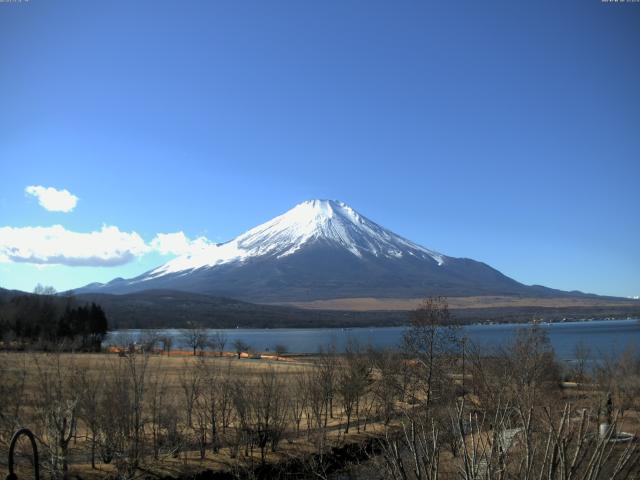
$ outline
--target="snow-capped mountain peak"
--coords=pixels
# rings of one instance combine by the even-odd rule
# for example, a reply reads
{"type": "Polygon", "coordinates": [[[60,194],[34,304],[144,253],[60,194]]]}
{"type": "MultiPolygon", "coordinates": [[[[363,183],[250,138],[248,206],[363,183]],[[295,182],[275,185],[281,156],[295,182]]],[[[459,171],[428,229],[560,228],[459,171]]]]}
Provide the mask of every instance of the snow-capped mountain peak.
{"type": "Polygon", "coordinates": [[[91,285],[79,291],[117,294],[148,290],[175,290],[240,299],[244,301],[274,303],[291,301],[348,298],[418,298],[427,295],[462,296],[495,295],[554,295],[558,293],[539,287],[528,287],[508,277],[486,264],[470,259],[445,256],[414,243],[384,228],[343,203],[335,200],[311,200],[299,204],[288,211],[252,229],[225,243],[215,244],[203,238],[189,243],[189,254],[179,256],[159,267],[132,279],[116,279],[104,285],[91,285]]]}
{"type": "Polygon", "coordinates": [[[398,259],[409,256],[425,259],[429,258],[441,265],[445,260],[444,256],[434,251],[429,250],[399,236],[368,219],[343,202],[332,200],[310,200],[299,204],[283,214],[254,228],[226,243],[218,244],[202,242],[196,252],[178,257],[161,266],[138,281],[143,281],[172,273],[184,272],[237,262],[243,262],[260,257],[274,257],[278,259],[294,254],[304,247],[317,242],[343,249],[358,257],[371,256],[398,259]]]}

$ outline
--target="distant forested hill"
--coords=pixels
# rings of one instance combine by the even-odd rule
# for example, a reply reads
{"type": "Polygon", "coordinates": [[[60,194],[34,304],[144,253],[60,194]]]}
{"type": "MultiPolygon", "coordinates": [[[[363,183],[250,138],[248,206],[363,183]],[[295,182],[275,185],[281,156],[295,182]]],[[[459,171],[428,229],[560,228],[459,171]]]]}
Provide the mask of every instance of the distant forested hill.
{"type": "MultiPolygon", "coordinates": [[[[187,322],[194,322],[208,328],[303,328],[407,325],[408,321],[408,311],[360,311],[310,310],[285,306],[253,304],[233,299],[178,291],[156,290],[122,295],[100,294],[78,294],[78,300],[82,302],[94,302],[101,305],[109,317],[112,328],[178,328],[187,326],[187,322]]],[[[539,307],[531,306],[515,307],[451,309],[454,315],[462,324],[483,321],[506,322],[528,322],[533,319],[560,320],[564,318],[571,319],[640,316],[640,305],[625,306],[557,307],[539,307]]]]}
{"type": "MultiPolygon", "coordinates": [[[[121,295],[92,293],[80,294],[72,297],[76,303],[81,305],[94,303],[103,309],[109,322],[109,329],[143,328],[182,328],[194,323],[207,328],[297,328],[385,326],[407,325],[408,321],[408,311],[351,311],[302,309],[288,306],[253,304],[229,298],[169,290],[151,290],[121,295]]],[[[626,306],[542,307],[531,306],[487,308],[452,308],[452,313],[461,323],[485,322],[528,322],[534,319],[552,320],[614,317],[619,318],[640,317],[640,304],[626,306]]],[[[16,295],[25,295],[24,292],[11,291],[0,289],[0,318],[3,304],[16,295]]],[[[66,298],[61,296],[60,301],[66,298]]]]}
{"type": "Polygon", "coordinates": [[[76,297],[83,302],[94,302],[104,307],[113,328],[178,328],[186,326],[188,322],[194,322],[204,327],[219,328],[251,327],[256,328],[367,326],[374,325],[397,325],[406,324],[407,312],[349,312],[322,310],[308,310],[283,306],[254,304],[228,298],[166,290],[150,290],[129,294],[120,295],[102,294],[81,294],[76,297]]]}

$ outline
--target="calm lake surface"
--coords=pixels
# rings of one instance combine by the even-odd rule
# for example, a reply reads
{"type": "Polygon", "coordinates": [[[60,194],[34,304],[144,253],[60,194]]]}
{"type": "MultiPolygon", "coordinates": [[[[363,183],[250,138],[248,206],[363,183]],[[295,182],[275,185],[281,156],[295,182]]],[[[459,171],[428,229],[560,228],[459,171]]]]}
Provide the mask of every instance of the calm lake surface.
{"type": "MultiPolygon", "coordinates": [[[[233,342],[238,339],[247,343],[257,351],[270,351],[277,344],[285,345],[289,353],[316,353],[320,347],[335,343],[337,350],[342,350],[352,338],[363,346],[370,345],[377,348],[392,348],[400,345],[406,327],[375,327],[342,329],[330,328],[308,329],[232,329],[208,330],[212,334],[217,331],[224,332],[228,340],[226,348],[231,351],[233,342]]],[[[591,351],[591,358],[596,359],[622,352],[629,345],[640,346],[640,320],[636,319],[626,320],[596,320],[580,322],[546,324],[540,325],[548,334],[559,360],[570,360],[574,358],[575,347],[579,343],[587,346],[591,351]]],[[[463,331],[471,342],[489,350],[493,347],[503,345],[512,338],[518,329],[527,328],[525,324],[502,324],[498,325],[472,325],[463,327],[463,331]]],[[[109,333],[104,344],[119,344],[124,338],[138,340],[144,337],[150,331],[140,330],[119,330],[109,333]]],[[[173,337],[173,348],[187,348],[183,336],[185,331],[178,329],[154,330],[159,334],[173,337]]]]}

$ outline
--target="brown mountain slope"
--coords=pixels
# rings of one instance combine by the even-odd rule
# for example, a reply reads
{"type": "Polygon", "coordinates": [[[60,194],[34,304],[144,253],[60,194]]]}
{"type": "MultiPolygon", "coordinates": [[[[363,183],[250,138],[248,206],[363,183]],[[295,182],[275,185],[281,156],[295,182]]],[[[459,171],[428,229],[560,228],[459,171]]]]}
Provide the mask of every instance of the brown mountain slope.
{"type": "MultiPolygon", "coordinates": [[[[453,309],[513,308],[520,307],[560,308],[581,307],[640,307],[640,301],[636,300],[607,297],[580,298],[576,297],[542,298],[515,296],[472,296],[468,297],[448,297],[449,306],[453,309]]],[[[421,302],[422,298],[345,298],[299,302],[288,302],[279,304],[308,309],[352,311],[394,311],[415,309],[421,302]]]]}

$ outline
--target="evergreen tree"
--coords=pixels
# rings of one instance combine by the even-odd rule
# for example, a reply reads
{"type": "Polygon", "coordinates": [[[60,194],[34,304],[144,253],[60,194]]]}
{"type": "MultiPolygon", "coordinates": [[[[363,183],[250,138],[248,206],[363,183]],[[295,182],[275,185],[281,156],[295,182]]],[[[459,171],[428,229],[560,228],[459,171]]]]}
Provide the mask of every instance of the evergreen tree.
{"type": "Polygon", "coordinates": [[[0,305],[0,340],[7,338],[13,338],[17,340],[23,345],[27,343],[41,342],[58,344],[69,340],[74,341],[84,350],[98,350],[108,330],[108,320],[102,307],[94,303],[77,306],[72,298],[63,298],[47,293],[48,289],[42,287],[38,289],[38,294],[13,297],[7,302],[0,305]]]}

